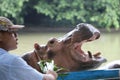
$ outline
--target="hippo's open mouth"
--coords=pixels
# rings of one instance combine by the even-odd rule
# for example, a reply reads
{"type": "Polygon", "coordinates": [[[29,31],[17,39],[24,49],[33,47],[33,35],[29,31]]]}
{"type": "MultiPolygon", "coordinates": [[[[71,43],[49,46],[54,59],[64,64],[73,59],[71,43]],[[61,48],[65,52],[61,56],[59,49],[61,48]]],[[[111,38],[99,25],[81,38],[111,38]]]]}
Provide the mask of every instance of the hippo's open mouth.
{"type": "Polygon", "coordinates": [[[99,30],[88,24],[84,25],[85,24],[79,24],[81,25],[77,25],[77,27],[73,30],[67,34],[66,39],[66,40],[70,38],[71,38],[71,43],[72,43],[74,47],[73,48],[74,50],[72,51],[75,51],[71,54],[74,56],[74,60],[75,59],[82,62],[97,61],[99,64],[99,62],[102,63],[106,61],[106,59],[100,56],[101,53],[100,52],[93,54],[92,54],[89,50],[86,54],[81,48],[84,43],[93,41],[97,39],[99,39],[100,35],[100,34],[99,30]]]}
{"type": "Polygon", "coordinates": [[[74,44],[74,51],[76,52],[74,54],[75,59],[77,59],[79,62],[86,63],[85,66],[83,67],[92,65],[91,66],[93,65],[94,67],[93,68],[95,68],[101,65],[102,63],[106,62],[106,59],[100,56],[101,53],[100,52],[93,54],[89,50],[88,52],[85,52],[81,48],[83,44],[87,42],[93,41],[97,39],[94,34],[92,37],[86,40],[84,40],[79,43],[76,43],[74,44]],[[86,64],[88,64],[86,65],[86,64]],[[76,57],[75,56],[76,56],[76,57]],[[91,63],[91,64],[90,64],[91,63]],[[89,65],[90,64],[90,65],[89,65]]]}
{"type": "Polygon", "coordinates": [[[80,54],[78,55],[81,60],[81,61],[85,62],[89,61],[93,59],[100,59],[101,58],[100,55],[102,53],[99,52],[95,54],[91,55],[93,54],[89,51],[87,53],[83,51],[81,47],[82,47],[83,44],[87,42],[94,41],[96,39],[95,36],[92,36],[90,39],[81,41],[80,43],[75,43],[74,45],[75,53],[80,54]]]}

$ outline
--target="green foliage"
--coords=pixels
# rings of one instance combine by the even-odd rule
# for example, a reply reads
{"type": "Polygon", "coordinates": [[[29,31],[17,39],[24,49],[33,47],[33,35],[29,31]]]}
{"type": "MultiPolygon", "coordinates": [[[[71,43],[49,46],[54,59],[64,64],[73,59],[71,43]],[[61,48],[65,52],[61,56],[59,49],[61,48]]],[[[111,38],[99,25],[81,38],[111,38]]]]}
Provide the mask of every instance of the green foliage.
{"type": "Polygon", "coordinates": [[[49,70],[51,70],[57,72],[64,70],[68,70],[67,69],[60,67],[56,66],[56,64],[54,64],[54,60],[40,60],[38,63],[39,66],[43,73],[45,73],[49,70]]]}
{"type": "Polygon", "coordinates": [[[71,21],[72,24],[77,24],[77,22],[85,22],[90,23],[96,26],[97,27],[105,28],[108,29],[113,28],[117,29],[120,28],[120,0],[0,0],[0,15],[3,16],[15,18],[13,19],[18,23],[23,23],[23,16],[29,14],[29,13],[31,9],[37,11],[37,14],[43,14],[57,21],[68,20],[66,21],[71,21]]]}
{"type": "Polygon", "coordinates": [[[5,16],[10,18],[14,18],[16,23],[21,23],[19,22],[23,23],[23,17],[21,16],[22,12],[22,7],[24,6],[23,3],[28,0],[0,0],[0,16],[5,16]]]}
{"type": "Polygon", "coordinates": [[[40,0],[37,5],[34,6],[34,7],[37,11],[39,13],[46,14],[44,15],[48,16],[53,19],[56,19],[56,21],[62,20],[67,19],[65,20],[69,20],[73,23],[76,23],[76,21],[87,22],[93,23],[94,24],[98,27],[106,28],[108,29],[113,27],[114,28],[118,29],[120,26],[120,0],[40,0]]]}
{"type": "Polygon", "coordinates": [[[115,1],[111,0],[96,0],[94,4],[96,4],[92,7],[96,8],[92,10],[95,12],[91,17],[90,20],[94,22],[98,22],[96,23],[101,27],[106,27],[108,29],[113,27],[117,29],[120,27],[120,21],[119,23],[120,17],[119,19],[120,13],[120,7],[119,9],[120,5],[120,1],[118,0],[115,1]]]}

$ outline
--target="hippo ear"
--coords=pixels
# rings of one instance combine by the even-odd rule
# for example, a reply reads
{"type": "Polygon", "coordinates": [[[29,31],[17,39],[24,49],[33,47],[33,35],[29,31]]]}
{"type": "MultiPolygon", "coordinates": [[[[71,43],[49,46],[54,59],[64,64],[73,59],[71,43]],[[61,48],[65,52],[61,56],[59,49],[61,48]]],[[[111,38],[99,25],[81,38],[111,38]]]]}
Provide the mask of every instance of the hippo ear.
{"type": "Polygon", "coordinates": [[[35,50],[40,50],[41,47],[40,47],[38,43],[35,43],[34,46],[35,50]]]}

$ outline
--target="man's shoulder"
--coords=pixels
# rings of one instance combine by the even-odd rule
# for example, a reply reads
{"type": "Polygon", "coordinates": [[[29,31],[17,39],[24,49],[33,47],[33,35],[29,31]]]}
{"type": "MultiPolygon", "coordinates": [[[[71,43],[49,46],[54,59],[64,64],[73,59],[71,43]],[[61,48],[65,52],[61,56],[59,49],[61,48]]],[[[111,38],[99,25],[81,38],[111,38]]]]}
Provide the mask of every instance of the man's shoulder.
{"type": "Polygon", "coordinates": [[[5,63],[9,63],[9,64],[16,59],[16,56],[9,54],[2,54],[0,57],[0,62],[5,63]]]}

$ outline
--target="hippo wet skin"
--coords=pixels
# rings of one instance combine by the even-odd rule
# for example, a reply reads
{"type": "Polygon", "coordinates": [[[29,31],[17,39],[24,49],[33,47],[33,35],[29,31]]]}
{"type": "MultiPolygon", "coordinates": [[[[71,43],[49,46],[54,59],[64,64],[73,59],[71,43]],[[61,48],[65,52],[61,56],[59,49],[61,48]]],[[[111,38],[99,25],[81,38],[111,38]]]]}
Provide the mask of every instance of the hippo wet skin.
{"type": "Polygon", "coordinates": [[[98,29],[97,29],[93,26],[90,24],[85,23],[81,23],[77,25],[76,25],[75,29],[74,29],[62,37],[58,39],[57,38],[53,38],[48,41],[46,45],[40,45],[36,43],[34,45],[34,51],[26,53],[26,54],[21,57],[31,66],[41,72],[40,68],[37,63],[38,62],[41,60],[54,60],[55,64],[60,67],[63,67],[67,69],[67,71],[78,71],[91,69],[99,67],[106,59],[100,56],[100,52],[93,54],[92,55],[90,51],[89,50],[86,54],[81,48],[81,47],[83,43],[92,41],[98,39],[100,37],[100,33],[98,29]]]}

